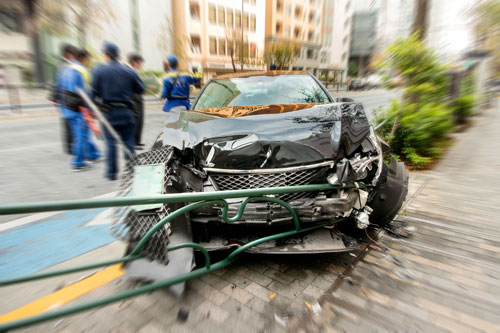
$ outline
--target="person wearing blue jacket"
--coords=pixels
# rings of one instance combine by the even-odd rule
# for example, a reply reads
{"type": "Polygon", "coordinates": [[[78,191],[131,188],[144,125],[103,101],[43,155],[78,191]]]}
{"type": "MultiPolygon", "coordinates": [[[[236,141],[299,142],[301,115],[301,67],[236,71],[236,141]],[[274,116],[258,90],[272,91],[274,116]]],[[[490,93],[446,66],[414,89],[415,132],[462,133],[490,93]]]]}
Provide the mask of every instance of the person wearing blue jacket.
{"type": "Polygon", "coordinates": [[[58,100],[60,101],[64,117],[68,119],[71,127],[73,137],[72,142],[72,147],[73,157],[71,164],[73,171],[85,171],[91,167],[84,161],[95,162],[100,158],[100,154],[91,139],[89,129],[81,112],[79,107],[85,107],[83,100],[79,94],[77,89],[81,89],[87,92],[87,87],[85,83],[85,74],[89,75],[84,66],[76,59],[72,59],[69,64],[61,68],[58,73],[57,86],[57,90],[59,95],[58,100]]]}
{"type": "MultiPolygon", "coordinates": [[[[120,51],[117,45],[109,42],[104,42],[103,51],[106,59],[106,63],[100,66],[94,71],[92,81],[92,97],[103,113],[106,119],[113,128],[118,134],[130,152],[135,155],[135,140],[134,136],[135,128],[135,119],[132,109],[132,94],[142,94],[145,89],[143,82],[134,70],[118,62],[120,51]]],[[[105,127],[104,132],[107,145],[107,164],[106,177],[110,180],[116,180],[118,170],[117,166],[116,149],[116,140],[105,127]]]]}
{"type": "Polygon", "coordinates": [[[200,82],[202,77],[202,72],[200,71],[194,74],[178,72],[178,58],[172,54],[167,57],[167,59],[170,69],[163,80],[161,98],[167,100],[162,111],[168,112],[169,111],[176,111],[186,110],[191,107],[189,100],[190,86],[200,82]]]}

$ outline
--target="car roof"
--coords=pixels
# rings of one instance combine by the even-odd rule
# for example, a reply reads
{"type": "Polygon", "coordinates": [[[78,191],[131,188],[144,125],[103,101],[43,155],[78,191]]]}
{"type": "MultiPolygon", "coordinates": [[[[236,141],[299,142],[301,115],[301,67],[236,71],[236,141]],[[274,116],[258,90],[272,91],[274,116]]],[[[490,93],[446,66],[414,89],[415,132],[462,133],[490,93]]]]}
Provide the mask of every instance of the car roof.
{"type": "Polygon", "coordinates": [[[309,75],[309,73],[304,71],[296,71],[276,70],[274,71],[260,71],[240,72],[236,73],[226,74],[215,76],[211,79],[217,80],[219,79],[242,78],[256,76],[263,76],[263,75],[267,76],[290,75],[309,75]]]}

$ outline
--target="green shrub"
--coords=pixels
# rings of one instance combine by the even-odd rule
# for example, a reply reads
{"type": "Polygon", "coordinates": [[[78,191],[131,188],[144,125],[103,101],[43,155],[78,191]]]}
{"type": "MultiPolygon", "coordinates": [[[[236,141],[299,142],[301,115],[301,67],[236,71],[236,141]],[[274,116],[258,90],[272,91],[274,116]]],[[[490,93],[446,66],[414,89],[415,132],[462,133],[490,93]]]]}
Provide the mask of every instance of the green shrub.
{"type": "Polygon", "coordinates": [[[438,104],[433,102],[404,105],[401,111],[400,123],[394,135],[391,138],[390,134],[396,115],[401,105],[397,100],[393,100],[391,105],[386,111],[376,114],[376,123],[386,122],[376,130],[383,138],[391,143],[392,152],[403,159],[409,162],[414,167],[421,168],[428,164],[441,155],[443,145],[449,133],[453,130],[454,124],[450,109],[447,104],[438,104]]]}
{"type": "Polygon", "coordinates": [[[397,42],[388,47],[387,51],[388,57],[384,65],[389,66],[398,74],[405,86],[402,101],[393,101],[390,107],[376,116],[376,123],[386,122],[377,130],[391,145],[393,152],[416,168],[424,167],[440,156],[443,147],[447,141],[447,136],[454,128],[453,108],[446,102],[448,89],[447,67],[440,64],[436,55],[432,49],[426,46],[425,42],[417,39],[416,34],[411,37],[397,42]],[[399,119],[398,123],[394,127],[395,119],[399,119]]]}
{"type": "Polygon", "coordinates": [[[474,106],[475,106],[476,100],[476,96],[474,95],[462,95],[455,100],[454,111],[456,119],[458,123],[463,123],[472,115],[474,106]]]}

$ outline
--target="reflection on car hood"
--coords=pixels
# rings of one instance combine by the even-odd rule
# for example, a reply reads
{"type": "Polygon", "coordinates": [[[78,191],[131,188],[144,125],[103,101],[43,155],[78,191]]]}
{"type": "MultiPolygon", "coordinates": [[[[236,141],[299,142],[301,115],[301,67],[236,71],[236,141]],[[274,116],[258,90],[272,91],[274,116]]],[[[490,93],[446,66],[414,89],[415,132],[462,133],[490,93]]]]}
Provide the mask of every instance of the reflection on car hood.
{"type": "MultiPolygon", "coordinates": [[[[331,104],[309,105],[304,109],[282,113],[268,113],[235,118],[225,118],[214,114],[191,111],[167,112],[163,143],[180,149],[192,149],[199,163],[203,166],[231,169],[248,169],[286,167],[329,160],[338,160],[353,153],[369,133],[369,125],[364,111],[360,103],[335,103],[331,104]]],[[[269,106],[269,112],[273,108],[280,106],[269,106]]],[[[259,106],[260,113],[264,111],[263,107],[259,106]]]]}

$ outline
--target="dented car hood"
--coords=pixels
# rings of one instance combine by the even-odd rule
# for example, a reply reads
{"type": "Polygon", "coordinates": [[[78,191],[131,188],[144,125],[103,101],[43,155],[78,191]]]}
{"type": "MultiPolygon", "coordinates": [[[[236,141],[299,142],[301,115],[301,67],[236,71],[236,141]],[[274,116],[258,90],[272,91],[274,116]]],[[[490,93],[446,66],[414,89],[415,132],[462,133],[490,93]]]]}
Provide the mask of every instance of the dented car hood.
{"type": "MultiPolygon", "coordinates": [[[[351,154],[355,151],[370,132],[368,120],[361,104],[357,103],[333,103],[331,104],[306,105],[303,109],[296,110],[285,107],[269,106],[266,111],[266,106],[258,106],[258,114],[232,117],[225,112],[216,112],[219,110],[193,110],[167,113],[163,140],[163,144],[173,146],[181,150],[192,149],[201,166],[229,169],[249,169],[287,167],[330,160],[338,160],[351,154]]],[[[233,110],[232,114],[243,114],[233,110]]]]}

